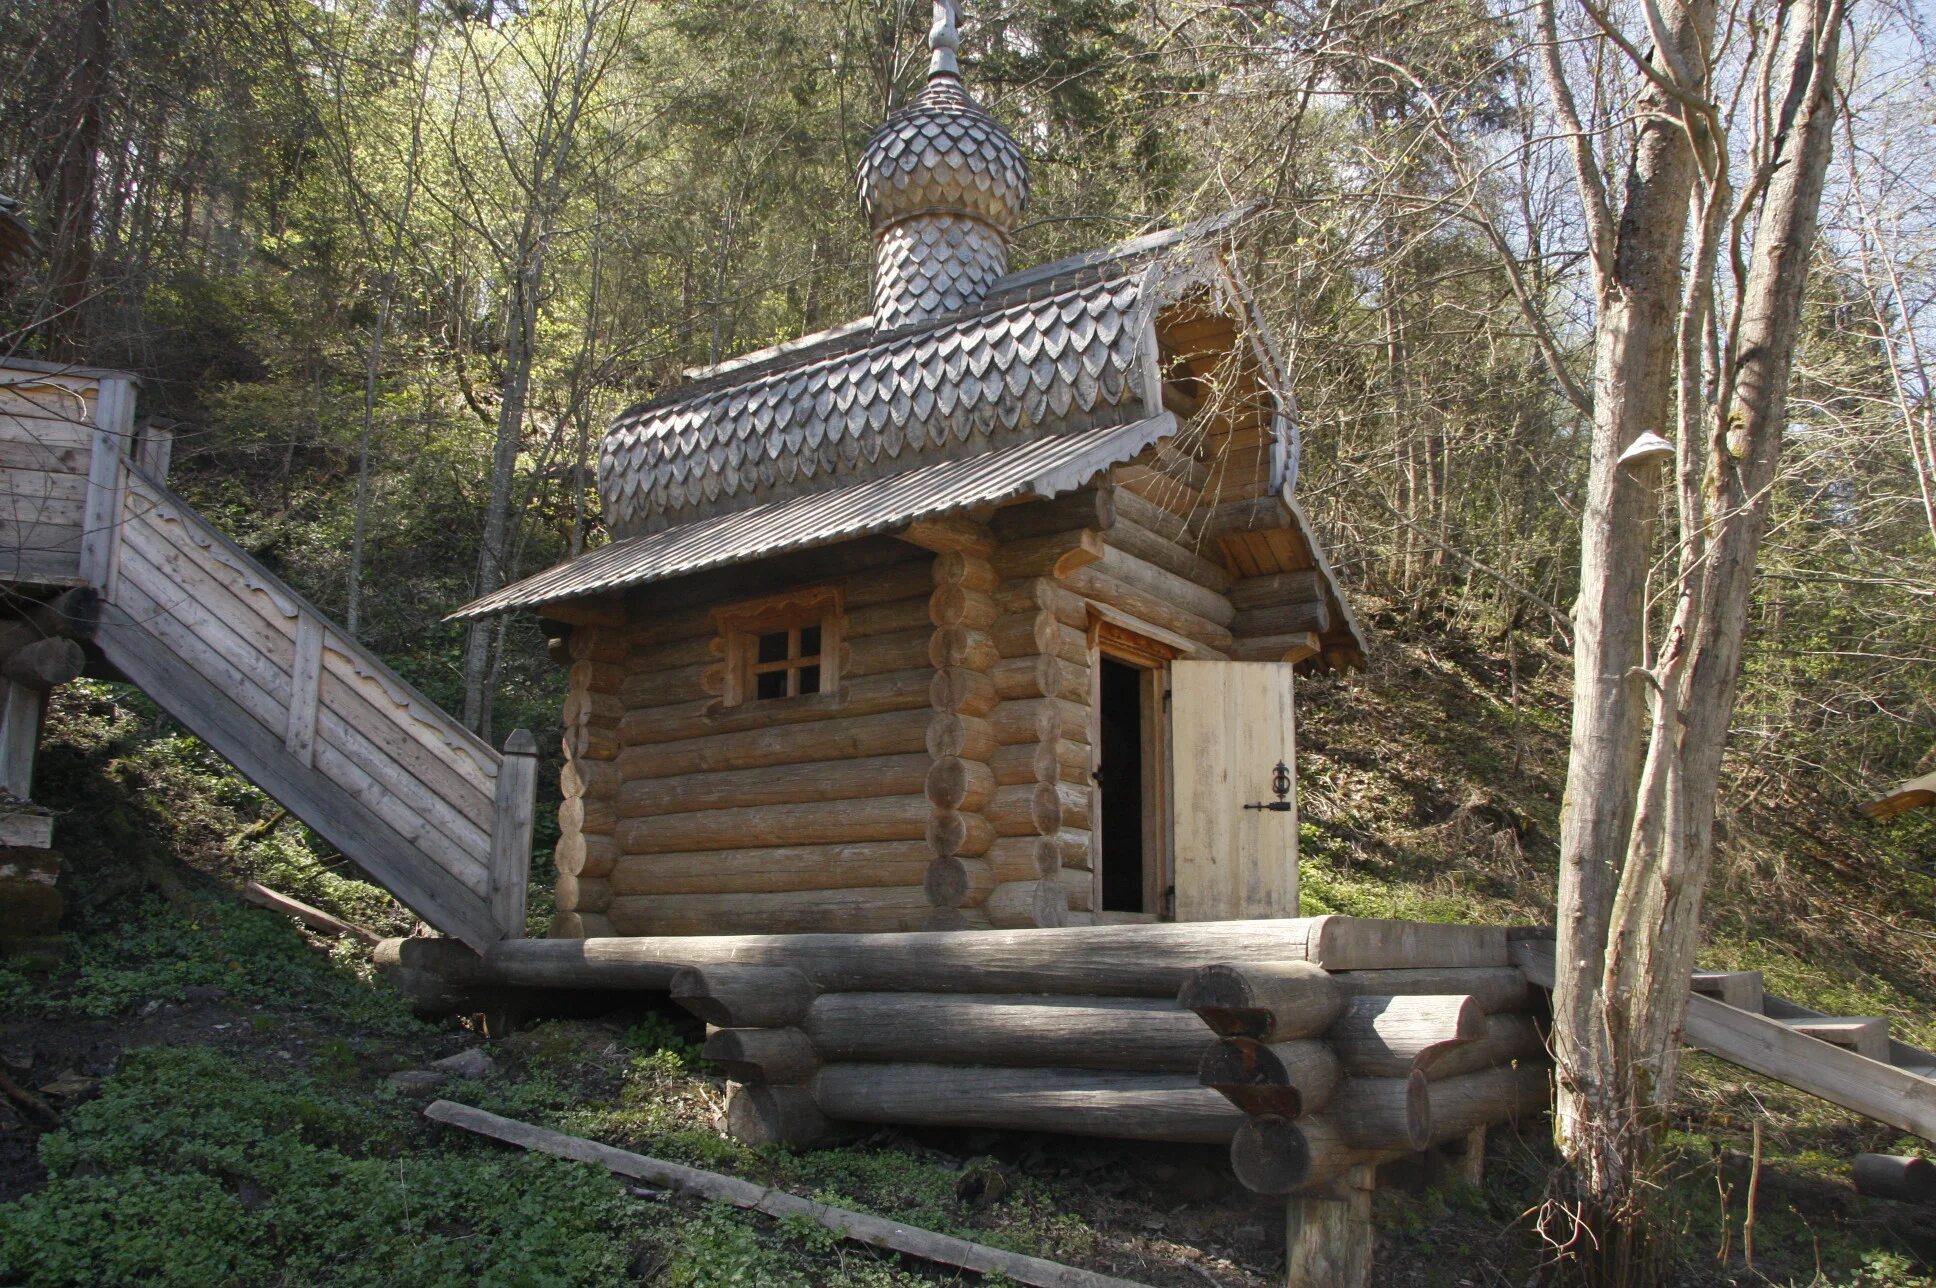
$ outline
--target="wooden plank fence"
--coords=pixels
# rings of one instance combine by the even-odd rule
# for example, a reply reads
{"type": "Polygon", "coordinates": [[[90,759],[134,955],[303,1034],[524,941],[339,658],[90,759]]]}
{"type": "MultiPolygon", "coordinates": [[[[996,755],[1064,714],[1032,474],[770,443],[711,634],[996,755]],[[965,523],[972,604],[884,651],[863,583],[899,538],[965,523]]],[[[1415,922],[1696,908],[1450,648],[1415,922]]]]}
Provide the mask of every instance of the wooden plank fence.
{"type": "Polygon", "coordinates": [[[9,532],[16,542],[0,580],[93,585],[104,600],[94,642],[109,663],[429,923],[477,948],[522,935],[535,794],[536,742],[526,730],[513,732],[502,753],[475,736],[175,495],[150,467],[166,468],[166,440],[133,431],[133,380],[108,373],[74,376],[0,370],[0,396],[0,459],[33,459],[45,481],[15,480],[14,512],[24,497],[58,497],[65,524],[54,532],[43,509],[25,515],[0,509],[0,545],[9,532]]]}

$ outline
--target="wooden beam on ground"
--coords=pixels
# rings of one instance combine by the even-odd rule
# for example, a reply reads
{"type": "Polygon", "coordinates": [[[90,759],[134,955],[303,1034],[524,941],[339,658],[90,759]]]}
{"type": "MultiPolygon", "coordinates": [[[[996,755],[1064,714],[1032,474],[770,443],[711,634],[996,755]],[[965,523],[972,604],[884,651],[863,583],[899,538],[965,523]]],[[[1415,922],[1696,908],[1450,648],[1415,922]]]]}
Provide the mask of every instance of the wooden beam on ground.
{"type": "Polygon", "coordinates": [[[1501,967],[1509,962],[1504,928],[1327,916],[1308,918],[987,931],[968,936],[952,932],[626,937],[583,940],[503,940],[488,946],[471,982],[540,987],[601,988],[664,991],[680,967],[713,963],[784,966],[799,970],[823,992],[1050,993],[1173,998],[1194,969],[1219,962],[1307,961],[1333,971],[1501,967]]]}
{"type": "Polygon", "coordinates": [[[548,1130],[446,1100],[436,1100],[423,1111],[430,1119],[527,1149],[606,1167],[607,1171],[779,1218],[800,1217],[854,1240],[934,1262],[986,1274],[998,1274],[1036,1288],[1142,1288],[1133,1282],[914,1228],[895,1221],[825,1205],[745,1180],[668,1162],[548,1130]]]}
{"type": "Polygon", "coordinates": [[[325,933],[352,938],[365,944],[374,945],[381,942],[382,937],[369,929],[340,919],[319,909],[250,880],[243,887],[243,897],[246,902],[294,917],[315,929],[325,933]]]}
{"type": "Polygon", "coordinates": [[[1371,1212],[1376,1166],[1365,1164],[1352,1167],[1328,1193],[1292,1196],[1286,1203],[1287,1284],[1295,1288],[1323,1286],[1327,1288],[1370,1288],[1374,1241],[1371,1212]]]}

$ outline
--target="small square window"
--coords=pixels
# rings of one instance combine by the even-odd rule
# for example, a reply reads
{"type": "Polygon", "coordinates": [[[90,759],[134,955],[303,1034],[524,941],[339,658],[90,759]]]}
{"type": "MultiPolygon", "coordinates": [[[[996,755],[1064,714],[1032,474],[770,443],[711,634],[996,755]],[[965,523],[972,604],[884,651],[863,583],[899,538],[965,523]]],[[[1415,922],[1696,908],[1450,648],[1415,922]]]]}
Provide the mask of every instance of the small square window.
{"type": "Polygon", "coordinates": [[[839,597],[834,587],[819,587],[715,612],[724,635],[727,664],[726,704],[805,696],[834,691],[837,684],[839,597]]]}

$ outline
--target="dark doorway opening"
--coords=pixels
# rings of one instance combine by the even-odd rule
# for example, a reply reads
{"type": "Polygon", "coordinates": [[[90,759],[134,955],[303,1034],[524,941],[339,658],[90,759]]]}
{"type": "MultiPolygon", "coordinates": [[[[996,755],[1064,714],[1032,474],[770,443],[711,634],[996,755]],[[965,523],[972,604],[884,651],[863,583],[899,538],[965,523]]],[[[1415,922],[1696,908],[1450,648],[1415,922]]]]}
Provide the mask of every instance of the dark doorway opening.
{"type": "Polygon", "coordinates": [[[1105,656],[1101,658],[1098,765],[1101,824],[1101,910],[1113,912],[1145,913],[1145,812],[1144,808],[1145,672],[1105,656]]]}

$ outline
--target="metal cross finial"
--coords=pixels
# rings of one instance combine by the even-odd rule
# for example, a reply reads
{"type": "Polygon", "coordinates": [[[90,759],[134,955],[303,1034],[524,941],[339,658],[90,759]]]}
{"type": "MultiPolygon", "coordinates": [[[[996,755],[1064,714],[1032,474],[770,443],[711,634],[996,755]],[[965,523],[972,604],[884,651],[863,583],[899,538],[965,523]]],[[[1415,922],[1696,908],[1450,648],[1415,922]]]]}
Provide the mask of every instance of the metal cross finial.
{"type": "Polygon", "coordinates": [[[929,78],[948,76],[959,78],[960,71],[956,53],[959,43],[955,0],[933,0],[933,19],[929,36],[931,55],[929,78]]]}

